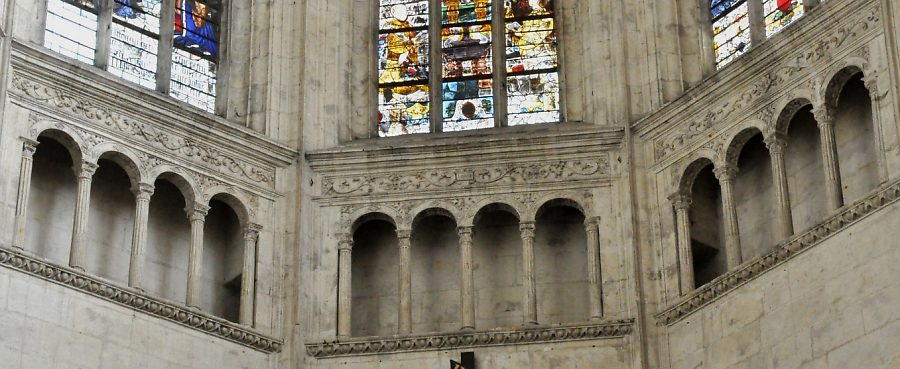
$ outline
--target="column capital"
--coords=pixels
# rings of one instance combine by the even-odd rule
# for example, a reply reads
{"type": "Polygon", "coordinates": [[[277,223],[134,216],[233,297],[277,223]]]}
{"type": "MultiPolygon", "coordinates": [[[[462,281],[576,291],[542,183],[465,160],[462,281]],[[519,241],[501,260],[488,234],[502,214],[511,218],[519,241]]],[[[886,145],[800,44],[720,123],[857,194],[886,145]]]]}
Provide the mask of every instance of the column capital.
{"type": "Polygon", "coordinates": [[[471,236],[474,232],[474,227],[472,226],[459,226],[458,225],[457,230],[458,235],[462,236],[464,235],[471,236]]]}
{"type": "Polygon", "coordinates": [[[198,202],[195,202],[190,208],[186,209],[189,215],[189,219],[193,222],[194,221],[204,221],[209,212],[210,208],[209,206],[198,202]]]}
{"type": "Polygon", "coordinates": [[[354,243],[353,239],[353,235],[350,233],[337,233],[338,243],[338,251],[351,251],[354,243]]]}
{"type": "Polygon", "coordinates": [[[599,231],[600,221],[601,221],[601,217],[597,216],[593,217],[589,217],[584,220],[585,229],[590,232],[595,232],[599,231]]]}
{"type": "Polygon", "coordinates": [[[714,168],[713,172],[716,177],[720,182],[733,181],[737,174],[738,170],[736,166],[729,164],[714,168]]]}
{"type": "Polygon", "coordinates": [[[816,107],[811,111],[818,125],[821,129],[824,126],[832,126],[834,123],[834,118],[832,113],[832,109],[825,105],[821,105],[816,107]]]}
{"type": "Polygon", "coordinates": [[[87,161],[83,161],[79,164],[74,165],[73,169],[78,179],[91,179],[96,172],[99,167],[98,164],[87,161]]]}
{"type": "Polygon", "coordinates": [[[398,239],[407,239],[405,240],[411,239],[412,234],[412,230],[402,229],[398,229],[396,232],[398,239]]]}
{"type": "Polygon", "coordinates": [[[245,228],[244,233],[244,237],[245,241],[254,242],[258,240],[261,229],[262,231],[262,226],[258,224],[252,223],[245,228]]]}
{"type": "Polygon", "coordinates": [[[40,142],[24,137],[19,137],[23,143],[23,156],[31,158],[35,153],[40,142]]]}
{"type": "Polygon", "coordinates": [[[692,196],[689,194],[680,192],[676,192],[668,196],[668,198],[672,204],[675,210],[685,210],[689,209],[692,204],[692,196]]]}
{"type": "Polygon", "coordinates": [[[764,139],[765,144],[771,153],[783,153],[787,147],[788,143],[788,139],[786,135],[779,133],[775,133],[764,139]]]}
{"type": "Polygon", "coordinates": [[[535,222],[524,222],[520,223],[520,231],[523,237],[533,238],[534,237],[535,227],[535,222]]]}
{"type": "Polygon", "coordinates": [[[870,94],[873,99],[878,95],[878,76],[873,73],[867,73],[863,79],[864,86],[868,89],[870,94]]]}
{"type": "Polygon", "coordinates": [[[155,190],[155,186],[153,184],[145,183],[141,182],[136,184],[136,186],[132,190],[137,200],[150,200],[155,190]]]}

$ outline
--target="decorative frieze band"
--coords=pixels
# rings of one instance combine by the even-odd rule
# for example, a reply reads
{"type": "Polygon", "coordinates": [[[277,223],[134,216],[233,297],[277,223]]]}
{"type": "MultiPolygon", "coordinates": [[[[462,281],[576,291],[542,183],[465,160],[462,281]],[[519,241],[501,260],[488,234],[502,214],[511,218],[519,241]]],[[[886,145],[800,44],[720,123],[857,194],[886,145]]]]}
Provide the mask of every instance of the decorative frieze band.
{"type": "Polygon", "coordinates": [[[151,296],[95,278],[73,269],[56,265],[0,246],[0,265],[15,270],[86,293],[93,296],[193,329],[266,353],[273,353],[281,351],[283,342],[237,324],[161,300],[151,296]]]}
{"type": "Polygon", "coordinates": [[[464,332],[403,337],[353,339],[326,343],[314,343],[306,345],[307,355],[318,358],[325,358],[426,351],[463,349],[477,347],[508,345],[545,343],[601,339],[622,338],[632,333],[634,321],[630,319],[593,324],[551,327],[502,331],[464,332]]]}
{"type": "Polygon", "coordinates": [[[323,191],[326,196],[365,195],[417,192],[433,190],[462,190],[499,185],[505,186],[516,185],[527,185],[565,180],[599,180],[608,178],[610,174],[609,158],[605,155],[595,158],[535,162],[527,163],[511,163],[500,165],[478,167],[448,168],[418,172],[399,173],[395,172],[379,173],[368,175],[330,176],[325,178],[323,191]]]}
{"type": "Polygon", "coordinates": [[[844,208],[838,213],[828,218],[816,226],[803,233],[792,237],[789,241],[778,246],[772,251],[749,262],[744,263],[740,268],[725,274],[697,289],[657,315],[659,325],[668,325],[679,321],[741,286],[762,275],[782,263],[819,244],[869,215],[897,202],[900,197],[900,180],[891,184],[883,187],[878,191],[863,200],[844,208]]]}

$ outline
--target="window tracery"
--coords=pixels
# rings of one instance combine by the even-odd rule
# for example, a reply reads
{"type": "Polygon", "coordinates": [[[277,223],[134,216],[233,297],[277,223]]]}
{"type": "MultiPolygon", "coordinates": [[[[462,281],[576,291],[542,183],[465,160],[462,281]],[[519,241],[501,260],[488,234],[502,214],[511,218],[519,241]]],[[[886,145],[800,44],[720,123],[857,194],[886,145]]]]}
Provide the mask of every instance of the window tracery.
{"type": "Polygon", "coordinates": [[[378,63],[379,79],[377,125],[380,137],[417,133],[461,131],[499,126],[560,122],[557,38],[553,0],[440,0],[381,0],[379,14],[378,63]],[[431,42],[439,42],[439,52],[431,53],[431,42]],[[501,4],[503,8],[499,21],[495,7],[501,4]],[[440,101],[439,107],[432,107],[432,101],[440,101]],[[497,40],[505,43],[497,46],[497,40]],[[440,71],[432,75],[431,70],[440,71]]]}
{"type": "Polygon", "coordinates": [[[761,42],[777,33],[804,15],[810,7],[817,5],[820,1],[802,0],[710,0],[710,11],[713,39],[713,46],[716,67],[720,69],[750,49],[751,45],[761,42]]]}

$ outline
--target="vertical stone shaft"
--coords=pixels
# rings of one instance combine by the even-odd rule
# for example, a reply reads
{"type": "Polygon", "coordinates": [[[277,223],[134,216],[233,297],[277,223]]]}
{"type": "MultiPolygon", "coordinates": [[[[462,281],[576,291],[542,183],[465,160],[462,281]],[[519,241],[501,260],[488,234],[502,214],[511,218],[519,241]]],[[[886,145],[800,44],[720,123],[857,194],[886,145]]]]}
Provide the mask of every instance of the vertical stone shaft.
{"type": "Polygon", "coordinates": [[[756,47],[765,41],[767,37],[766,35],[765,16],[764,12],[763,1],[759,0],[747,1],[749,16],[749,24],[751,40],[751,47],[756,47]]]}
{"type": "Polygon", "coordinates": [[[190,248],[187,293],[187,305],[194,308],[200,308],[202,297],[202,290],[201,286],[202,282],[203,252],[205,218],[210,208],[207,206],[196,202],[190,211],[191,235],[191,243],[190,248]]]}
{"type": "Polygon", "coordinates": [[[716,168],[714,172],[721,185],[722,208],[724,217],[725,233],[725,245],[728,270],[734,270],[740,265],[742,261],[740,239],[740,234],[737,215],[737,211],[734,199],[733,183],[737,173],[737,168],[730,166],[720,168],[716,168]]]}
{"type": "Polygon", "coordinates": [[[692,202],[690,195],[677,193],[669,197],[676,212],[676,222],[677,244],[679,275],[681,284],[680,291],[682,296],[691,292],[695,289],[696,285],[693,266],[693,260],[691,244],[691,233],[689,212],[692,202]]]}
{"type": "Polygon", "coordinates": [[[461,321],[463,330],[475,330],[475,325],[474,280],[472,247],[473,245],[472,237],[473,227],[464,227],[458,227],[459,242],[460,246],[461,274],[461,321]]]}
{"type": "Polygon", "coordinates": [[[154,189],[153,185],[140,182],[135,190],[136,201],[135,214],[133,229],[131,255],[129,273],[129,286],[138,289],[143,289],[143,274],[145,263],[145,252],[147,237],[149,205],[154,189]]]}
{"type": "Polygon", "coordinates": [[[523,290],[524,294],[523,305],[524,324],[529,325],[534,325],[538,324],[537,315],[537,298],[535,276],[534,245],[535,225],[532,221],[520,224],[520,229],[523,251],[523,290]]]}
{"type": "Polygon", "coordinates": [[[39,142],[23,138],[23,148],[20,169],[19,181],[14,223],[14,227],[13,248],[22,250],[24,247],[26,232],[27,214],[30,192],[33,163],[33,156],[36,151],[39,142]]]}
{"type": "Polygon", "coordinates": [[[602,298],[602,284],[600,265],[600,256],[599,227],[600,217],[594,217],[586,220],[585,225],[587,245],[587,253],[589,288],[589,296],[590,316],[591,320],[601,320],[603,315],[602,298]]]}
{"type": "Polygon", "coordinates": [[[399,316],[398,325],[400,334],[408,334],[412,332],[411,277],[411,230],[397,230],[399,249],[399,316]]]}
{"type": "Polygon", "coordinates": [[[826,186],[829,206],[829,210],[834,211],[840,208],[844,205],[844,201],[842,191],[842,185],[834,127],[834,120],[827,108],[820,108],[813,111],[820,131],[820,142],[822,158],[826,179],[826,186]]]}
{"type": "Polygon", "coordinates": [[[244,243],[243,266],[241,286],[240,313],[240,323],[250,327],[254,326],[255,290],[257,247],[261,226],[254,224],[250,224],[244,232],[244,243]]]}
{"type": "Polygon", "coordinates": [[[820,5],[820,0],[803,0],[805,9],[807,12],[812,9],[820,5]]]}
{"type": "Polygon", "coordinates": [[[767,138],[765,142],[769,150],[772,168],[773,180],[775,186],[776,206],[779,235],[783,241],[790,238],[794,233],[788,181],[785,162],[785,152],[787,145],[787,138],[777,135],[767,138]]]}
{"type": "Polygon", "coordinates": [[[339,338],[350,338],[352,325],[351,321],[352,313],[352,292],[351,288],[352,284],[352,252],[353,242],[351,234],[345,234],[340,238],[338,248],[339,252],[338,269],[338,331],[337,333],[339,338]]]}
{"type": "Polygon", "coordinates": [[[90,197],[92,181],[92,177],[98,168],[97,164],[84,161],[81,165],[75,168],[77,176],[77,194],[74,218],[72,239],[69,264],[72,267],[83,271],[86,252],[86,248],[90,202],[90,197]]]}

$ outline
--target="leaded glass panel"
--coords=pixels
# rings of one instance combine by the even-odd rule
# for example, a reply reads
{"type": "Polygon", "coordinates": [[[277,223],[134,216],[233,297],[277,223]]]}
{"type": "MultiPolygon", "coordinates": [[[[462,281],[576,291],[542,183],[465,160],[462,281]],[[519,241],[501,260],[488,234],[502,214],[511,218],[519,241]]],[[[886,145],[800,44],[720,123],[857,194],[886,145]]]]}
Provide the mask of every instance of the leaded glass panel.
{"type": "Polygon", "coordinates": [[[507,89],[508,126],[560,122],[560,105],[558,65],[558,43],[554,17],[554,0],[506,0],[505,2],[507,89]]]}
{"type": "Polygon", "coordinates": [[[215,111],[216,83],[217,79],[216,74],[219,52],[221,0],[175,0],[175,23],[174,48],[171,73],[171,83],[170,94],[178,99],[211,112],[215,111]]]}
{"type": "Polygon", "coordinates": [[[97,32],[97,26],[98,0],[49,0],[47,4],[48,8],[46,23],[44,46],[60,54],[86,63],[93,64],[95,56],[97,32]]]}
{"type": "Polygon", "coordinates": [[[803,4],[803,0],[765,0],[764,5],[766,29],[767,36],[771,36],[790,24],[795,20],[801,17],[805,12],[803,4]]]}
{"type": "Polygon", "coordinates": [[[508,76],[508,124],[511,126],[560,121],[560,111],[559,78],[557,72],[512,76],[508,76]]]}
{"type": "Polygon", "coordinates": [[[216,64],[201,56],[176,47],[173,53],[171,76],[171,89],[170,94],[175,98],[210,112],[215,112],[216,88],[216,64]]]}
{"type": "Polygon", "coordinates": [[[157,55],[160,24],[161,0],[113,0],[113,22],[111,26],[110,60],[108,70],[115,75],[148,88],[154,88],[156,84],[156,74],[158,59],[157,55]]]}
{"type": "Polygon", "coordinates": [[[378,106],[378,126],[379,136],[384,137],[415,133],[426,133],[430,131],[429,115],[430,111],[429,67],[428,2],[419,0],[381,0],[379,11],[378,63],[379,83],[378,106]]]}
{"type": "Polygon", "coordinates": [[[492,7],[489,0],[442,0],[441,4],[442,24],[441,30],[442,52],[442,70],[443,130],[448,132],[493,127],[494,123],[493,59],[492,50],[492,7]]]}
{"type": "Polygon", "coordinates": [[[711,5],[711,13],[713,21],[713,44],[717,66],[720,68],[748,50],[751,44],[750,28],[748,5],[745,0],[712,0],[711,5]]]}

